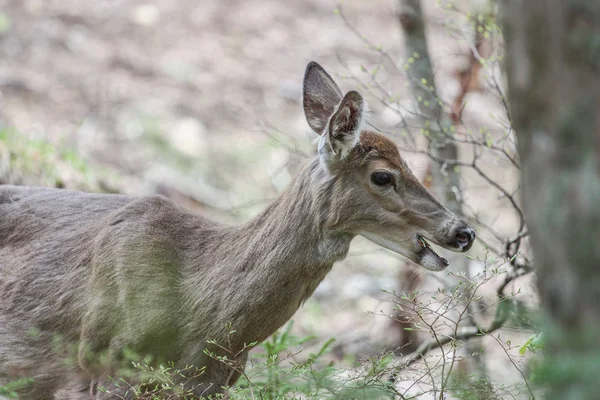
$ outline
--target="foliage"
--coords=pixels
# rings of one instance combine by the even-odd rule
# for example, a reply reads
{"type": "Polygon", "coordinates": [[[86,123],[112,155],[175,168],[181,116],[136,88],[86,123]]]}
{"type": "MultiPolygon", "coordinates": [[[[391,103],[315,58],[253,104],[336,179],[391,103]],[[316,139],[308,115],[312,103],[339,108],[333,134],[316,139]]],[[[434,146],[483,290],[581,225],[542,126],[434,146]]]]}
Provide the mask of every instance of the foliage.
{"type": "Polygon", "coordinates": [[[105,167],[91,166],[88,160],[81,155],[76,148],[65,144],[55,144],[41,138],[31,138],[10,129],[0,129],[0,183],[17,183],[55,187],[67,187],[77,189],[84,189],[92,191],[107,191],[105,181],[115,181],[117,174],[105,167]]]}
{"type": "Polygon", "coordinates": [[[381,379],[381,374],[391,359],[385,356],[370,362],[369,370],[359,373],[335,367],[334,363],[326,361],[334,339],[329,339],[313,353],[308,354],[304,360],[298,360],[303,350],[293,350],[315,338],[313,337],[298,338],[290,332],[294,322],[290,322],[282,329],[261,345],[260,350],[253,353],[249,366],[238,383],[232,390],[232,399],[260,398],[266,400],[285,399],[324,399],[328,398],[343,399],[372,399],[391,398],[391,393],[381,379]]]}
{"type": "MultiPolygon", "coordinates": [[[[355,370],[336,367],[333,362],[328,360],[334,339],[327,340],[315,351],[302,358],[303,351],[300,347],[315,339],[311,336],[300,338],[292,334],[292,321],[252,352],[248,366],[235,386],[229,389],[229,399],[241,399],[258,398],[266,400],[287,399],[376,399],[393,398],[393,391],[385,380],[387,369],[393,358],[389,353],[363,363],[355,370]]],[[[119,375],[100,387],[99,391],[112,394],[117,397],[130,396],[134,399],[197,399],[188,383],[202,375],[204,370],[189,366],[178,368],[172,363],[155,365],[149,357],[139,362],[132,360],[129,368],[120,368],[119,375]],[[130,382],[141,382],[134,385],[130,382]]],[[[227,345],[218,345],[220,351],[207,351],[206,354],[230,366],[233,362],[232,358],[222,355],[227,345]]]]}
{"type": "Polygon", "coordinates": [[[33,383],[33,380],[29,378],[23,378],[8,383],[4,385],[0,386],[0,396],[4,396],[10,399],[17,399],[18,397],[17,391],[24,388],[33,383]]]}
{"type": "Polygon", "coordinates": [[[533,335],[520,347],[519,352],[521,355],[525,355],[526,351],[528,350],[534,353],[540,350],[543,350],[544,346],[543,341],[543,333],[540,332],[533,335]]]}
{"type": "Polygon", "coordinates": [[[126,377],[111,378],[107,384],[98,387],[98,391],[109,394],[113,394],[118,397],[149,400],[168,399],[181,399],[185,400],[197,398],[193,391],[193,387],[188,387],[188,383],[191,379],[196,378],[203,374],[205,370],[190,366],[186,366],[182,368],[177,368],[173,363],[161,364],[155,367],[150,358],[146,358],[140,362],[132,362],[129,372],[121,368],[121,374],[126,377]],[[131,379],[142,383],[132,384],[131,379]]]}

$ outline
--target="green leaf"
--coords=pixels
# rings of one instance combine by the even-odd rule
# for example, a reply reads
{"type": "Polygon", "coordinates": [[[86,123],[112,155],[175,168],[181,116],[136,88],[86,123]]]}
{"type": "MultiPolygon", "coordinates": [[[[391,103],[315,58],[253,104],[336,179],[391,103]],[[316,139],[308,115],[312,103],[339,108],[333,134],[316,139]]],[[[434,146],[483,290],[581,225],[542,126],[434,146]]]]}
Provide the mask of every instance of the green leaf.
{"type": "Polygon", "coordinates": [[[493,141],[491,135],[488,133],[486,136],[486,145],[489,149],[490,148],[493,146],[493,141]]]}

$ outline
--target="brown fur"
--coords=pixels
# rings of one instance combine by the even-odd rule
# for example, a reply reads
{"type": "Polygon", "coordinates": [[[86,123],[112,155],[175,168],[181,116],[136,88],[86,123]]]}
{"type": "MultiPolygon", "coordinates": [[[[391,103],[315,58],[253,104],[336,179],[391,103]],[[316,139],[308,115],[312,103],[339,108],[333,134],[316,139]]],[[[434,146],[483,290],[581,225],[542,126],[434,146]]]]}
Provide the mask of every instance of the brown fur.
{"type": "Polygon", "coordinates": [[[375,149],[378,154],[389,163],[390,167],[401,171],[407,168],[399,153],[397,146],[390,140],[384,136],[371,131],[363,131],[361,135],[359,145],[356,150],[358,158],[364,157],[367,153],[373,149],[375,149]]]}

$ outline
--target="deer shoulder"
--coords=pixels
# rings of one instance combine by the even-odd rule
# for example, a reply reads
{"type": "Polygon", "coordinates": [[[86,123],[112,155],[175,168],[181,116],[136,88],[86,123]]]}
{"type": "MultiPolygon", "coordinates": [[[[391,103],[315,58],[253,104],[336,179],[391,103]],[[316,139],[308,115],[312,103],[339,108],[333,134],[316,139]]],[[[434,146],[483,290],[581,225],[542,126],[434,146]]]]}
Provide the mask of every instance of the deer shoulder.
{"type": "Polygon", "coordinates": [[[200,222],[200,226],[208,225],[207,221],[184,210],[165,198],[158,196],[138,198],[113,213],[104,220],[100,230],[94,241],[90,269],[91,273],[87,288],[89,297],[94,300],[83,317],[82,326],[82,348],[80,345],[80,360],[83,351],[109,348],[110,353],[118,354],[127,346],[143,353],[164,346],[159,353],[178,354],[175,344],[185,319],[184,309],[188,302],[184,283],[187,267],[185,252],[189,236],[196,233],[186,229],[191,221],[200,222]]]}

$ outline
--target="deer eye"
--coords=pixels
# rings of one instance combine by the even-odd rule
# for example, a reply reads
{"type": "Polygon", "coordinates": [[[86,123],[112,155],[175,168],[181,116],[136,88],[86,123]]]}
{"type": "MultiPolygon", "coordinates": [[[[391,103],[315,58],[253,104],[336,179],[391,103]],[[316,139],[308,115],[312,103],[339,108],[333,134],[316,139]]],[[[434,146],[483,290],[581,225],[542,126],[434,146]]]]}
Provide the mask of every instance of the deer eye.
{"type": "Polygon", "coordinates": [[[391,173],[387,172],[376,172],[371,175],[371,179],[373,183],[379,186],[383,186],[388,184],[392,182],[393,177],[391,173]]]}

